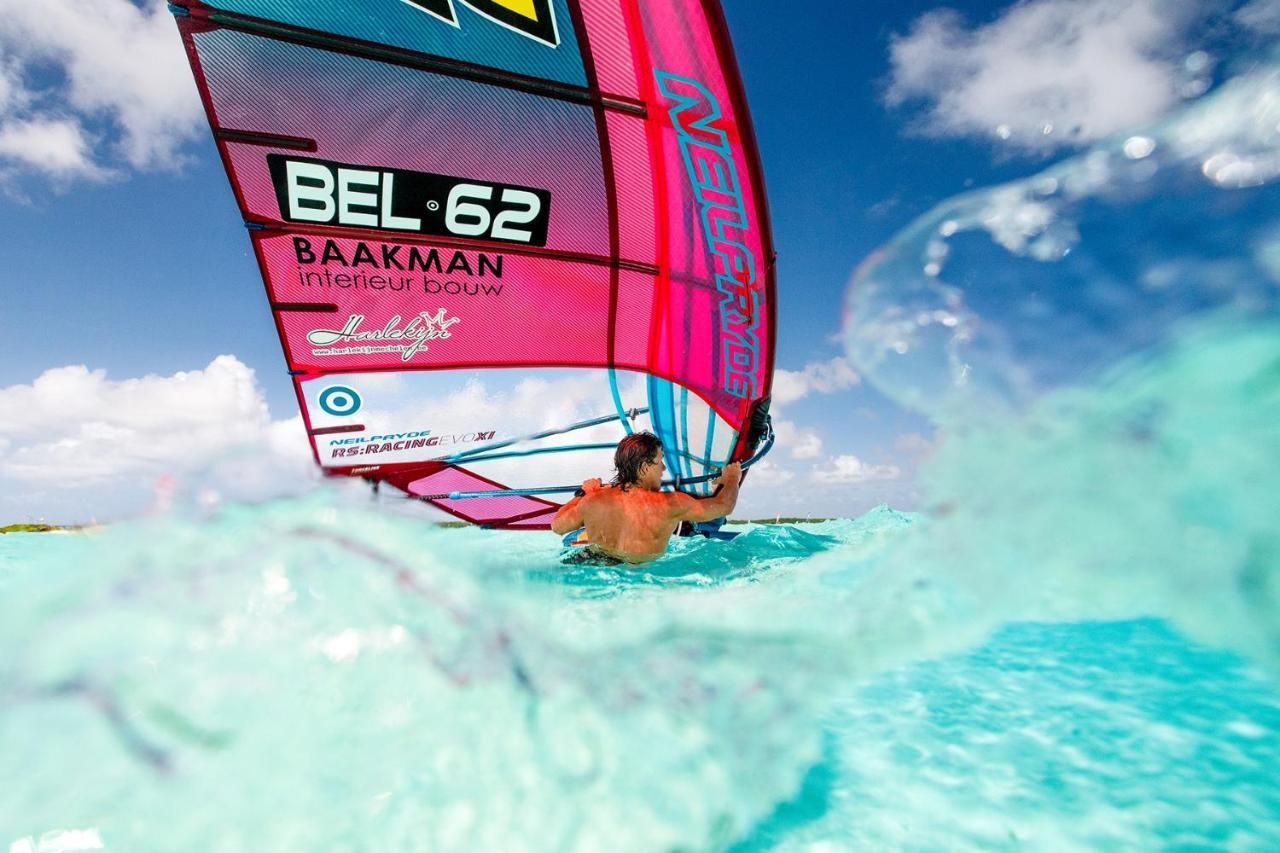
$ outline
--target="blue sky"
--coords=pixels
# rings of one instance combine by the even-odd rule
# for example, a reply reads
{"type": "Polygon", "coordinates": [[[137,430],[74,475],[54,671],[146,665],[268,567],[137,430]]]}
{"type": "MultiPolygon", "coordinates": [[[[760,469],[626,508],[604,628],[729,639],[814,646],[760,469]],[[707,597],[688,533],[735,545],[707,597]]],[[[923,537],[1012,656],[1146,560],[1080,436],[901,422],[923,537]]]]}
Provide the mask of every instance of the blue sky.
{"type": "MultiPolygon", "coordinates": [[[[131,514],[151,503],[157,477],[190,469],[191,446],[245,442],[266,453],[255,474],[223,476],[218,497],[258,497],[308,479],[309,451],[295,425],[296,404],[245,232],[200,110],[172,20],[161,3],[121,0],[52,5],[0,0],[0,206],[0,332],[5,343],[0,380],[0,521],[45,517],[63,521],[131,514]]],[[[882,501],[910,510],[920,503],[914,469],[934,438],[931,423],[892,404],[843,360],[840,338],[843,294],[855,266],[915,217],[957,192],[1030,174],[1090,142],[1152,118],[1213,84],[1213,66],[1197,68],[1194,55],[1228,23],[1274,34],[1280,15],[1275,1],[1162,3],[1157,0],[1030,0],[1024,3],[865,2],[850,4],[724,0],[764,160],[777,249],[781,445],[744,500],[750,514],[852,514],[882,501]]]]}

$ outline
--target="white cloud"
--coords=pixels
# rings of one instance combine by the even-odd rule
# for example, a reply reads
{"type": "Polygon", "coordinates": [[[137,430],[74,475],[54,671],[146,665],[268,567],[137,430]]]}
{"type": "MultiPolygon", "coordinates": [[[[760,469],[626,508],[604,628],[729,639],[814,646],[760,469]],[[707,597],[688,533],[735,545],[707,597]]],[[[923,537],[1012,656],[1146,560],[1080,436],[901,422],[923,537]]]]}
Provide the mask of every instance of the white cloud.
{"type": "Polygon", "coordinates": [[[772,400],[775,407],[796,401],[812,393],[828,394],[858,385],[861,378],[844,357],[836,357],[824,362],[812,362],[799,371],[780,369],[775,370],[772,389],[772,400]]]}
{"type": "Polygon", "coordinates": [[[917,19],[908,35],[895,37],[890,48],[892,75],[886,98],[892,106],[918,98],[929,103],[925,131],[938,136],[976,136],[1004,140],[1023,149],[1042,150],[1098,139],[1153,119],[1177,102],[1181,80],[1178,60],[1181,36],[1198,11],[1152,0],[1033,0],[1015,5],[990,24],[971,28],[952,10],[933,11],[917,19]]]}
{"type": "MultiPolygon", "coordinates": [[[[31,383],[0,388],[0,450],[0,523],[43,517],[59,521],[115,518],[186,501],[205,505],[226,499],[243,500],[307,491],[320,479],[300,415],[273,421],[253,370],[226,354],[199,370],[118,380],[82,365],[48,369],[31,383]]],[[[429,427],[437,434],[500,427],[509,436],[562,426],[612,411],[612,401],[596,375],[576,373],[557,379],[529,376],[506,388],[487,387],[478,379],[440,395],[414,394],[402,376],[362,375],[359,389],[385,405],[364,412],[379,423],[429,427]]],[[[506,460],[485,465],[485,475],[547,485],[572,484],[588,477],[609,477],[608,454],[581,459],[581,454],[558,454],[506,460]]],[[[577,431],[560,438],[565,444],[616,440],[620,431],[615,423],[577,431]]],[[[637,375],[621,384],[624,401],[643,399],[645,380],[637,375]]]]}
{"type": "MultiPolygon", "coordinates": [[[[320,479],[299,416],[273,420],[253,371],[233,356],[219,356],[203,369],[119,380],[81,365],[50,369],[30,383],[0,389],[0,522],[46,519],[65,522],[125,517],[172,504],[208,507],[223,500],[249,500],[310,490],[320,479]]],[[[500,426],[507,434],[531,432],[607,413],[613,407],[597,376],[571,373],[558,378],[537,376],[490,387],[478,380],[440,396],[414,394],[410,383],[376,376],[360,390],[387,403],[378,417],[448,433],[500,426]]],[[[782,435],[773,455],[752,468],[738,517],[771,515],[781,509],[825,515],[855,512],[843,483],[896,478],[893,466],[868,466],[851,456],[841,456],[811,474],[796,466],[795,459],[817,459],[823,444],[815,431],[784,420],[778,425],[782,435]]],[[[551,486],[609,474],[609,452],[572,461],[581,454],[534,456],[495,462],[483,472],[504,483],[509,477],[551,486]]],[[[614,423],[562,436],[565,443],[617,440],[618,430],[614,423]]],[[[636,376],[621,384],[624,403],[644,402],[644,378],[636,376]]]]}
{"type": "Polygon", "coordinates": [[[746,490],[752,487],[768,487],[780,485],[793,480],[795,476],[794,472],[782,468],[771,459],[765,458],[751,467],[748,478],[744,481],[746,490]]]}
{"type": "Polygon", "coordinates": [[[816,430],[806,427],[802,427],[788,420],[780,420],[775,422],[774,427],[778,442],[787,449],[790,456],[795,459],[811,459],[821,457],[823,442],[816,430]]]}
{"type": "Polygon", "coordinates": [[[7,140],[0,153],[23,166],[57,177],[101,177],[109,168],[84,145],[87,125],[106,136],[111,155],[138,169],[173,167],[181,161],[179,146],[193,136],[200,126],[201,109],[171,14],[162,0],[149,0],[141,7],[128,0],[95,0],[91,3],[34,3],[29,0],[0,0],[0,48],[7,59],[0,71],[0,138],[7,140]],[[54,151],[45,154],[40,144],[56,131],[54,151]]]}
{"type": "Polygon", "coordinates": [[[937,440],[929,438],[918,433],[911,432],[900,434],[895,440],[895,449],[909,458],[918,461],[930,455],[937,446],[937,440]]]}
{"type": "Polygon", "coordinates": [[[212,423],[219,434],[231,439],[245,429],[255,433],[268,423],[267,407],[256,384],[254,372],[232,355],[217,356],[204,370],[178,372],[170,376],[148,376],[138,379],[110,380],[103,370],[90,370],[82,365],[47,370],[30,385],[18,385],[0,389],[0,407],[11,413],[0,426],[0,434],[15,437],[34,437],[38,442],[63,431],[78,429],[108,431],[123,430],[140,436],[150,431],[199,430],[212,423]]]}
{"type": "Polygon", "coordinates": [[[831,458],[826,465],[816,466],[811,470],[810,479],[815,482],[829,484],[844,484],[883,480],[893,480],[898,478],[902,471],[895,465],[869,465],[853,455],[847,454],[831,458]]]}
{"type": "Polygon", "coordinates": [[[0,125],[0,158],[8,158],[54,177],[62,179],[80,177],[100,181],[111,174],[93,162],[90,144],[79,124],[71,119],[38,118],[31,120],[13,120],[0,125]]]}
{"type": "Polygon", "coordinates": [[[757,477],[757,482],[767,481],[770,486],[793,480],[799,472],[788,468],[779,454],[785,452],[787,458],[798,460],[817,459],[823,454],[824,441],[817,429],[799,424],[785,417],[782,408],[812,394],[830,394],[856,386],[860,383],[860,377],[844,357],[837,357],[824,361],[808,363],[802,370],[776,369],[774,375],[772,389],[772,406],[773,426],[777,440],[767,475],[757,477]]]}
{"type": "Polygon", "coordinates": [[[195,483],[231,497],[252,498],[308,488],[313,479],[309,448],[299,417],[273,422],[252,370],[233,356],[222,355],[202,370],[124,380],[110,380],[104,371],[76,365],[48,370],[30,384],[0,388],[0,443],[6,450],[0,465],[0,486],[6,514],[65,512],[68,520],[138,512],[150,501],[152,486],[159,480],[195,483]]]}
{"type": "Polygon", "coordinates": [[[20,67],[0,55],[0,114],[19,107],[25,106],[29,96],[22,82],[20,67]]]}
{"type": "Polygon", "coordinates": [[[1235,17],[1238,23],[1260,35],[1269,36],[1280,35],[1280,0],[1255,0],[1237,11],[1235,17]]]}

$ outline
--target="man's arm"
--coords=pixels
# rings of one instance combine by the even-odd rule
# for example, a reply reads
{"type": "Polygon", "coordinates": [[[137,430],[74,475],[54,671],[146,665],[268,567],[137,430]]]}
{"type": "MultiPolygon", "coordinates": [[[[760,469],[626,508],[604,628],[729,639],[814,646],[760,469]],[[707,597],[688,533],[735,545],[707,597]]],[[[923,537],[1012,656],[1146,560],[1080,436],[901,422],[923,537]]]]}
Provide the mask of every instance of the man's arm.
{"type": "Polygon", "coordinates": [[[729,464],[723,469],[719,480],[720,490],[712,496],[699,499],[683,493],[674,493],[673,498],[674,520],[686,520],[695,522],[710,521],[730,514],[736,506],[742,474],[740,463],[729,464]]]}
{"type": "Polygon", "coordinates": [[[579,505],[583,496],[575,496],[568,502],[560,507],[553,519],[550,528],[557,534],[563,535],[584,526],[581,509],[579,505]]]}
{"type": "Polygon", "coordinates": [[[589,479],[583,483],[582,490],[583,494],[575,496],[558,510],[551,524],[552,530],[556,533],[562,535],[583,527],[585,523],[580,505],[581,501],[595,491],[601,489],[601,481],[597,479],[589,479]]]}

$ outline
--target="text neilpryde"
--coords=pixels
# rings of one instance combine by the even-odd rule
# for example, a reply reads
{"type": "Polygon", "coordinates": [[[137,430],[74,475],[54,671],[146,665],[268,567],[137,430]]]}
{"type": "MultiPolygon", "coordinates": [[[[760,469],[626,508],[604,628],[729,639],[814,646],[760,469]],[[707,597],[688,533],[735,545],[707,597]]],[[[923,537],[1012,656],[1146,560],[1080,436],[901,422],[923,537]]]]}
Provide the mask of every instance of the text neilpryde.
{"type": "Polygon", "coordinates": [[[743,194],[727,133],[712,124],[723,116],[715,96],[697,80],[656,70],[655,76],[660,93],[674,102],[668,112],[679,139],[685,167],[699,205],[702,228],[712,259],[720,298],[719,325],[723,361],[722,390],[747,400],[756,395],[756,376],[760,360],[758,284],[754,258],[746,243],[750,230],[743,194]]]}

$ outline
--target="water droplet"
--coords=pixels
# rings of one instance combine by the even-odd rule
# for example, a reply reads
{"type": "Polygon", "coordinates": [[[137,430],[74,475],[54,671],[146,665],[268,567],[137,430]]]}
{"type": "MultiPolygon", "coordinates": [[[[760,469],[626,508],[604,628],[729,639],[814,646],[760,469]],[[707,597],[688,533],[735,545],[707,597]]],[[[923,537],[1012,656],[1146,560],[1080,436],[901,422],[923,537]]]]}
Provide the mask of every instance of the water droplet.
{"type": "Polygon", "coordinates": [[[1046,196],[1050,196],[1057,192],[1059,187],[1059,183],[1057,179],[1052,177],[1047,177],[1036,182],[1035,187],[1036,191],[1041,195],[1046,196]]]}
{"type": "Polygon", "coordinates": [[[1133,136],[1125,141],[1123,148],[1125,155],[1130,158],[1135,160],[1144,158],[1150,155],[1156,149],[1156,144],[1154,140],[1148,137],[1142,136],[1133,136]]]}
{"type": "Polygon", "coordinates": [[[1207,159],[1202,166],[1203,174],[1220,187],[1238,188],[1259,186],[1265,182],[1254,162],[1248,159],[1243,159],[1230,152],[1221,152],[1207,159]]]}
{"type": "Polygon", "coordinates": [[[1190,99],[1198,97],[1206,92],[1209,87],[1209,82],[1203,78],[1198,78],[1185,82],[1180,88],[1180,94],[1185,98],[1190,99]]]}

